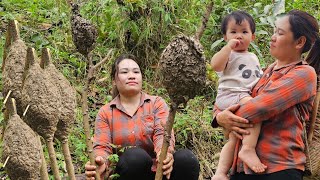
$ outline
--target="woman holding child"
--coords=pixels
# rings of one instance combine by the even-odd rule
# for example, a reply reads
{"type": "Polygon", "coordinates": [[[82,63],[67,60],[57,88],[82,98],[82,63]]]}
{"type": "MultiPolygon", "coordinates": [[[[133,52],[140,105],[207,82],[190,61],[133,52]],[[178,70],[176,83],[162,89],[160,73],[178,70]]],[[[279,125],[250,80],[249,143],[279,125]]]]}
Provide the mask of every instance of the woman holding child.
{"type": "Polygon", "coordinates": [[[312,16],[305,12],[297,10],[293,10],[276,19],[274,33],[271,38],[270,47],[270,52],[276,61],[267,68],[261,78],[252,90],[251,99],[243,104],[232,106],[222,111],[215,109],[214,114],[215,119],[212,126],[220,125],[240,138],[249,134],[246,128],[252,127],[253,124],[262,122],[260,134],[256,146],[256,152],[261,162],[265,167],[263,173],[254,173],[244,162],[250,162],[250,156],[241,155],[241,160],[238,155],[241,148],[241,141],[237,140],[231,171],[231,180],[248,180],[252,179],[267,180],[287,179],[294,180],[302,180],[306,161],[302,119],[308,119],[311,111],[313,102],[316,92],[317,75],[320,71],[320,47],[319,26],[317,20],[312,16]],[[302,54],[310,51],[305,60],[302,59],[302,54]]]}

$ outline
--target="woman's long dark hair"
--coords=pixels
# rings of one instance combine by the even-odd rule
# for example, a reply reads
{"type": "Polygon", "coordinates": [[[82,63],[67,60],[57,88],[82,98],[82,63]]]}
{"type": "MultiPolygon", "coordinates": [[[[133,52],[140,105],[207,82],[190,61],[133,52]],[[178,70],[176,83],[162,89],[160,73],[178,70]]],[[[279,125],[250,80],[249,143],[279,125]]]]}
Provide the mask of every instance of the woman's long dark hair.
{"type": "MultiPolygon", "coordinates": [[[[111,72],[110,76],[111,76],[112,81],[115,81],[116,76],[118,75],[118,70],[119,70],[118,66],[121,61],[125,59],[130,59],[136,62],[140,68],[139,62],[137,60],[136,56],[135,56],[131,54],[123,54],[121,55],[117,58],[115,60],[112,66],[111,72]]],[[[114,85],[113,84],[112,91],[112,98],[115,98],[119,93],[119,92],[116,86],[114,85]]],[[[142,75],[144,74],[141,71],[142,75]]]]}
{"type": "Polygon", "coordinates": [[[319,30],[319,26],[317,20],[311,15],[306,12],[298,10],[292,10],[287,13],[288,18],[289,16],[289,21],[294,37],[295,41],[296,40],[303,36],[306,38],[306,42],[302,51],[302,53],[309,52],[306,58],[306,60],[309,64],[309,65],[313,67],[318,75],[319,75],[320,71],[320,45],[319,30]]]}

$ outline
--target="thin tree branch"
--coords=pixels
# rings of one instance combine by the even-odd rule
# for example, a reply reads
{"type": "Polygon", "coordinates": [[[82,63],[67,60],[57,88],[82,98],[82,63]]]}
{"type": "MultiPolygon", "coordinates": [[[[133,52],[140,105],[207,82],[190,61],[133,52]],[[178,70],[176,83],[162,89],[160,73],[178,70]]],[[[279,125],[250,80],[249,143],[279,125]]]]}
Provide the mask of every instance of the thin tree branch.
{"type": "Polygon", "coordinates": [[[110,49],[107,54],[105,58],[103,59],[98,63],[94,66],[92,67],[93,71],[100,67],[101,66],[108,60],[109,60],[110,56],[111,52],[112,54],[113,49],[110,49]]]}
{"type": "Polygon", "coordinates": [[[195,39],[200,40],[200,38],[201,38],[203,34],[205,29],[206,29],[207,23],[208,21],[213,8],[213,1],[211,0],[208,5],[206,9],[206,13],[204,15],[202,19],[201,27],[197,30],[195,37],[195,39]]]}

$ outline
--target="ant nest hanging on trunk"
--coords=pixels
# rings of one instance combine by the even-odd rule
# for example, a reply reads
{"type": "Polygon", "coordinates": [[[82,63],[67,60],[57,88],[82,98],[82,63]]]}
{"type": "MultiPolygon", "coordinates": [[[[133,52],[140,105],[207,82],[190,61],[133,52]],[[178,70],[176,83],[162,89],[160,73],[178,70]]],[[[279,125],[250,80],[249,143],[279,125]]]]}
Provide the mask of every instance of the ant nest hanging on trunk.
{"type": "Polygon", "coordinates": [[[27,66],[25,74],[24,82],[22,90],[23,107],[29,107],[26,113],[25,118],[27,124],[35,131],[40,135],[46,139],[53,139],[54,132],[56,131],[56,126],[58,122],[58,113],[61,106],[60,98],[58,90],[56,86],[50,82],[50,78],[42,69],[37,61],[34,56],[34,49],[30,48],[29,47],[28,52],[26,66],[27,66]]]}
{"type": "Polygon", "coordinates": [[[167,90],[172,101],[178,104],[182,103],[185,104],[188,100],[193,98],[200,93],[205,85],[206,77],[206,72],[205,59],[202,45],[198,41],[191,37],[188,37],[184,35],[179,35],[172,41],[169,44],[165,49],[162,54],[159,62],[161,67],[161,73],[163,77],[163,83],[167,90]]]}
{"type": "Polygon", "coordinates": [[[63,74],[60,73],[52,63],[51,60],[50,54],[48,49],[43,49],[42,52],[42,56],[40,65],[44,70],[45,74],[49,77],[52,84],[56,86],[60,95],[61,99],[61,105],[58,117],[59,121],[57,125],[57,129],[55,133],[55,137],[61,141],[67,140],[68,136],[70,132],[70,129],[75,120],[76,98],[76,93],[75,89],[71,86],[70,82],[65,78],[63,74]]]}
{"type": "Polygon", "coordinates": [[[94,49],[94,45],[96,41],[97,37],[97,31],[94,25],[91,24],[91,22],[85,19],[80,15],[79,10],[79,5],[75,4],[71,4],[72,8],[71,27],[72,31],[72,35],[73,41],[77,49],[82,55],[86,56],[94,49]]]}
{"type": "MultiPolygon", "coordinates": [[[[8,121],[7,127],[4,132],[2,157],[2,162],[8,161],[5,167],[7,173],[11,179],[22,180],[29,180],[40,179],[41,155],[41,151],[42,151],[38,135],[24,122],[16,112],[12,112],[12,107],[7,109],[9,110],[11,115],[8,121]]],[[[8,103],[14,103],[9,100],[8,103]]]]}
{"type": "Polygon", "coordinates": [[[17,110],[19,115],[21,116],[23,111],[21,104],[21,94],[22,82],[25,64],[25,60],[27,52],[27,48],[25,44],[20,38],[19,32],[16,21],[10,21],[8,26],[8,30],[10,34],[7,40],[8,41],[12,41],[11,45],[9,47],[5,47],[5,48],[9,48],[8,53],[8,54],[4,60],[3,65],[2,79],[3,83],[3,88],[2,92],[5,97],[11,90],[10,98],[11,97],[12,97],[16,99],[17,103],[17,110]]]}

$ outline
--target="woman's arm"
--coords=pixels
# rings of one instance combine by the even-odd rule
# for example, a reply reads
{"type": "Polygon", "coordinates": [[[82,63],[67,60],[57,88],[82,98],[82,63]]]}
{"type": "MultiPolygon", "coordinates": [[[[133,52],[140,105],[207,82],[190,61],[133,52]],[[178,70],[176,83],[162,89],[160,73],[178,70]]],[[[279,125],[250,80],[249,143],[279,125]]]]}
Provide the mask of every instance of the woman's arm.
{"type": "Polygon", "coordinates": [[[241,117],[235,115],[234,112],[240,107],[239,103],[238,105],[235,105],[231,106],[223,111],[218,110],[217,107],[214,111],[213,116],[213,122],[212,124],[217,127],[219,125],[223,127],[225,131],[231,132],[235,134],[239,139],[242,139],[242,135],[246,135],[249,134],[249,131],[244,128],[254,127],[253,126],[253,124],[249,124],[249,122],[248,120],[241,117]]]}
{"type": "Polygon", "coordinates": [[[107,110],[108,106],[103,106],[99,111],[96,118],[95,124],[95,128],[93,142],[93,149],[95,156],[95,157],[100,156],[107,160],[108,157],[111,153],[112,155],[112,148],[110,144],[111,142],[111,135],[108,118],[107,119],[109,111],[107,110]]]}
{"type": "MultiPolygon", "coordinates": [[[[164,129],[166,123],[168,119],[169,113],[169,108],[166,103],[161,97],[157,97],[155,100],[153,107],[154,107],[153,110],[155,122],[154,134],[153,138],[154,144],[154,150],[157,154],[160,151],[163,143],[164,129]]],[[[170,144],[168,151],[169,152],[174,152],[174,149],[175,139],[173,130],[172,129],[170,144]]]]}
{"type": "Polygon", "coordinates": [[[235,113],[235,115],[242,117],[248,120],[253,123],[257,123],[262,121],[267,120],[276,115],[297,104],[305,101],[314,96],[316,92],[316,74],[313,68],[307,65],[300,65],[302,66],[297,66],[284,75],[275,73],[282,73],[280,72],[274,72],[271,79],[272,83],[269,83],[258,95],[241,106],[235,113]]]}

